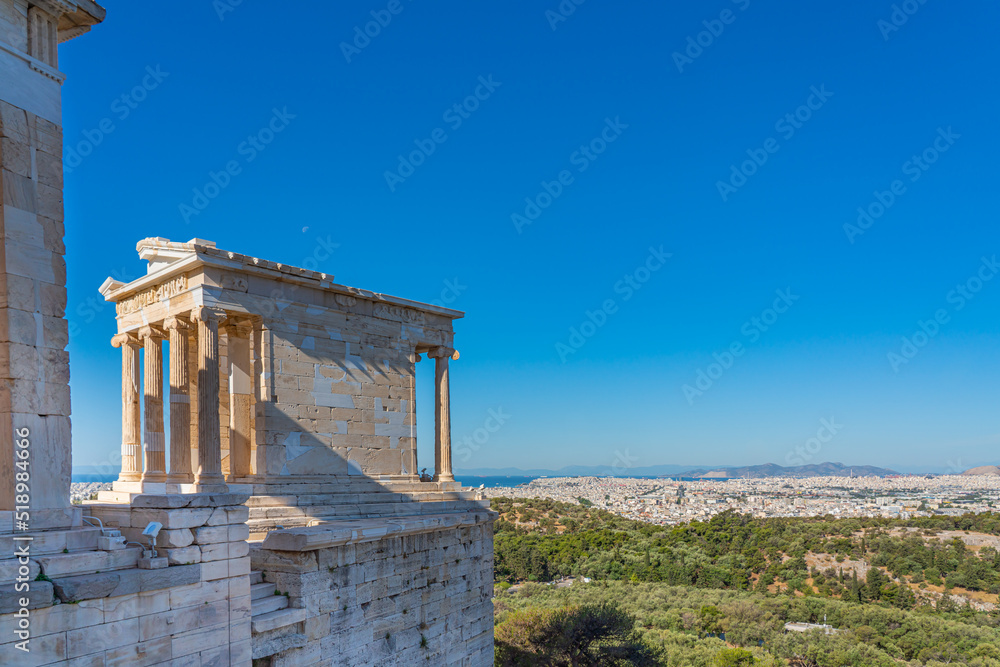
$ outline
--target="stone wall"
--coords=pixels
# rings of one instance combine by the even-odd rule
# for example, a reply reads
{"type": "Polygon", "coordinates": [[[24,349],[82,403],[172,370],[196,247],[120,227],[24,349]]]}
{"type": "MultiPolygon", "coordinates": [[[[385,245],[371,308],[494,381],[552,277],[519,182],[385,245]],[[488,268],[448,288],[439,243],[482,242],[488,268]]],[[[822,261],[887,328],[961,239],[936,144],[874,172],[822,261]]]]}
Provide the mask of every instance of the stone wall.
{"type": "MultiPolygon", "coordinates": [[[[151,520],[164,524],[157,543],[169,545],[159,553],[168,555],[171,565],[162,569],[137,569],[140,548],[106,551],[93,550],[95,528],[37,534],[31,548],[42,549],[46,539],[62,538],[63,542],[32,558],[29,575],[40,572],[52,581],[31,582],[32,607],[26,618],[31,634],[28,653],[17,649],[17,630],[24,626],[24,617],[12,612],[0,615],[0,665],[15,667],[56,664],[73,666],[136,667],[178,665],[251,665],[250,587],[245,495],[144,496],[135,500],[135,506],[90,506],[88,510],[109,524],[120,524],[124,532],[134,538],[151,520]],[[91,546],[88,550],[70,551],[69,547],[91,546]],[[67,554],[58,549],[65,543],[67,554]]],[[[14,600],[12,582],[3,580],[0,605],[10,605],[14,600]]]]}
{"type": "MultiPolygon", "coordinates": [[[[493,664],[493,513],[484,511],[466,516],[452,515],[463,524],[444,530],[433,530],[434,520],[369,520],[362,522],[335,522],[295,532],[344,544],[296,551],[263,548],[252,551],[253,569],[263,571],[265,580],[290,597],[291,606],[305,611],[300,632],[307,640],[303,645],[275,653],[270,659],[272,667],[327,665],[436,665],[488,666],[493,664]]],[[[266,641],[281,642],[281,636],[254,633],[255,653],[266,641]]],[[[295,546],[290,539],[280,543],[284,546],[295,546]]]]}
{"type": "MultiPolygon", "coordinates": [[[[32,487],[31,504],[34,509],[62,509],[68,506],[68,492],[71,473],[69,363],[67,351],[68,325],[64,317],[66,306],[62,185],[62,130],[57,124],[26,110],[0,100],[0,229],[3,241],[0,250],[0,378],[5,388],[0,394],[0,453],[6,461],[13,461],[12,434],[15,429],[30,429],[35,468],[49,472],[32,487]]],[[[0,509],[12,509],[13,480],[0,479],[0,509]]]]}
{"type": "Polygon", "coordinates": [[[270,475],[351,474],[416,476],[413,343],[400,336],[400,325],[333,311],[306,313],[306,306],[292,305],[284,310],[282,320],[265,320],[263,357],[271,373],[271,401],[264,403],[264,472],[270,475]]]}

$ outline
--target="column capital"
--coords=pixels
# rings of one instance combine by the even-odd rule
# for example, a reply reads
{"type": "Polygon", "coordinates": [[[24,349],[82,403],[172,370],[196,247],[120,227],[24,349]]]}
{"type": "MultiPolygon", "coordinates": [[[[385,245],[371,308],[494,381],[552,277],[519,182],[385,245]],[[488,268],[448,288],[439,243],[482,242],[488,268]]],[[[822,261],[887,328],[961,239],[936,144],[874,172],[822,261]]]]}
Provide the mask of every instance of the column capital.
{"type": "Polygon", "coordinates": [[[141,342],[135,334],[131,333],[119,333],[112,337],[111,342],[112,346],[116,348],[122,347],[123,345],[140,346],[141,342]]]}
{"type": "Polygon", "coordinates": [[[437,359],[440,358],[450,358],[456,361],[459,357],[458,351],[453,348],[442,346],[438,347],[432,348],[426,353],[428,357],[437,359]]]}
{"type": "Polygon", "coordinates": [[[170,316],[163,321],[163,328],[168,331],[178,330],[182,331],[191,329],[192,325],[189,319],[182,316],[170,316]]]}
{"type": "Polygon", "coordinates": [[[220,309],[213,308],[202,306],[192,310],[190,317],[193,322],[219,322],[225,318],[225,312],[220,309]]]}
{"type": "Polygon", "coordinates": [[[166,332],[161,327],[152,325],[147,325],[139,329],[138,334],[141,339],[162,339],[167,337],[166,332]]]}

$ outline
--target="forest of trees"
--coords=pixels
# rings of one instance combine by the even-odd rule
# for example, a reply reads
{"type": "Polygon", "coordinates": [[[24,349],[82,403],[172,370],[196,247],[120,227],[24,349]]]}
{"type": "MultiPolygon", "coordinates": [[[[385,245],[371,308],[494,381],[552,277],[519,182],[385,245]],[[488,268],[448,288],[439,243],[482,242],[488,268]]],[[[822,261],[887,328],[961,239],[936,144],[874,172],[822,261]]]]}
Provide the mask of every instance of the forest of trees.
{"type": "Polygon", "coordinates": [[[668,528],[629,520],[595,508],[550,501],[499,498],[492,505],[501,515],[495,526],[497,664],[728,665],[863,666],[965,664],[980,667],[1000,667],[1000,615],[952,598],[952,592],[995,602],[1000,591],[1000,554],[991,546],[972,548],[942,530],[1000,535],[1000,517],[993,514],[921,518],[912,520],[807,518],[763,519],[727,512],[708,520],[668,528]],[[622,623],[619,635],[641,643],[648,653],[625,641],[638,658],[600,657],[591,662],[540,654],[523,663],[531,641],[512,652],[506,638],[533,636],[513,630],[525,624],[524,613],[558,609],[562,632],[573,619],[588,619],[600,605],[613,604],[635,627],[622,623]],[[834,634],[785,632],[785,622],[824,623],[838,630],[834,634]],[[568,576],[592,578],[593,583],[559,588],[541,584],[568,576]],[[808,566],[817,554],[824,554],[828,567],[808,566]],[[504,593],[515,582],[518,590],[504,593]]]}

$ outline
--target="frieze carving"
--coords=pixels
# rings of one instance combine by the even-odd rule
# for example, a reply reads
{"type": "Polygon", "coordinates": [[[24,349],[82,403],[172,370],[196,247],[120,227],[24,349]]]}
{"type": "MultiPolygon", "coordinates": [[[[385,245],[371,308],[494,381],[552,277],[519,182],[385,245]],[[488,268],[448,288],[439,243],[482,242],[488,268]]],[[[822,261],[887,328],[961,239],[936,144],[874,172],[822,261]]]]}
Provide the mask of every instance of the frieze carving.
{"type": "Polygon", "coordinates": [[[347,295],[341,294],[336,294],[335,299],[338,304],[345,307],[352,307],[356,305],[357,301],[355,297],[347,295]]]}
{"type": "Polygon", "coordinates": [[[173,297],[187,289],[187,276],[179,276],[166,282],[138,293],[116,304],[116,314],[121,315],[130,314],[139,310],[148,305],[173,297]]]}
{"type": "Polygon", "coordinates": [[[425,317],[422,312],[399,306],[379,304],[375,306],[374,312],[375,316],[397,319],[410,323],[425,323],[425,317]]]}

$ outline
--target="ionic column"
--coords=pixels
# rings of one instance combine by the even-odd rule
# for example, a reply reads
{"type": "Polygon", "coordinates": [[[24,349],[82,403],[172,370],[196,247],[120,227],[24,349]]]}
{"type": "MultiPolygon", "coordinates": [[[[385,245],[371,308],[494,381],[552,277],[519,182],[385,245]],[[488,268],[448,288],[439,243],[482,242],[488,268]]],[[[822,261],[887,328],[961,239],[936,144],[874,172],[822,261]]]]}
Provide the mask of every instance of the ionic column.
{"type": "Polygon", "coordinates": [[[139,335],[144,345],[144,389],[143,394],[144,416],[144,444],[145,466],[141,481],[160,483],[165,482],[166,476],[164,419],[163,412],[163,372],[162,341],[165,333],[157,327],[146,326],[139,330],[139,335]]]}
{"type": "Polygon", "coordinates": [[[221,444],[219,406],[220,381],[219,372],[219,348],[218,315],[210,309],[202,307],[193,311],[192,318],[198,322],[198,468],[195,473],[195,482],[199,487],[212,486],[226,487],[221,471],[221,444]]]}
{"type": "Polygon", "coordinates": [[[253,384],[252,379],[253,369],[251,359],[251,340],[252,328],[249,322],[229,324],[226,328],[228,345],[227,349],[229,378],[230,420],[229,440],[230,474],[231,480],[251,475],[251,417],[253,384]]]}
{"type": "Polygon", "coordinates": [[[170,357],[169,361],[170,385],[170,465],[168,478],[172,483],[184,484],[193,482],[191,460],[191,409],[190,378],[188,358],[189,354],[189,337],[190,323],[182,318],[170,317],[165,321],[164,326],[169,333],[170,357]]]}
{"type": "Polygon", "coordinates": [[[141,425],[139,387],[140,370],[139,361],[139,339],[132,334],[122,332],[111,339],[112,346],[122,348],[122,447],[121,451],[122,465],[119,482],[138,482],[141,478],[141,446],[140,431],[141,425]]]}
{"type": "Polygon", "coordinates": [[[454,481],[452,469],[450,415],[449,360],[454,352],[451,348],[440,347],[433,350],[427,355],[435,359],[435,420],[436,424],[435,439],[435,472],[434,481],[441,482],[449,482],[454,481]]]}

